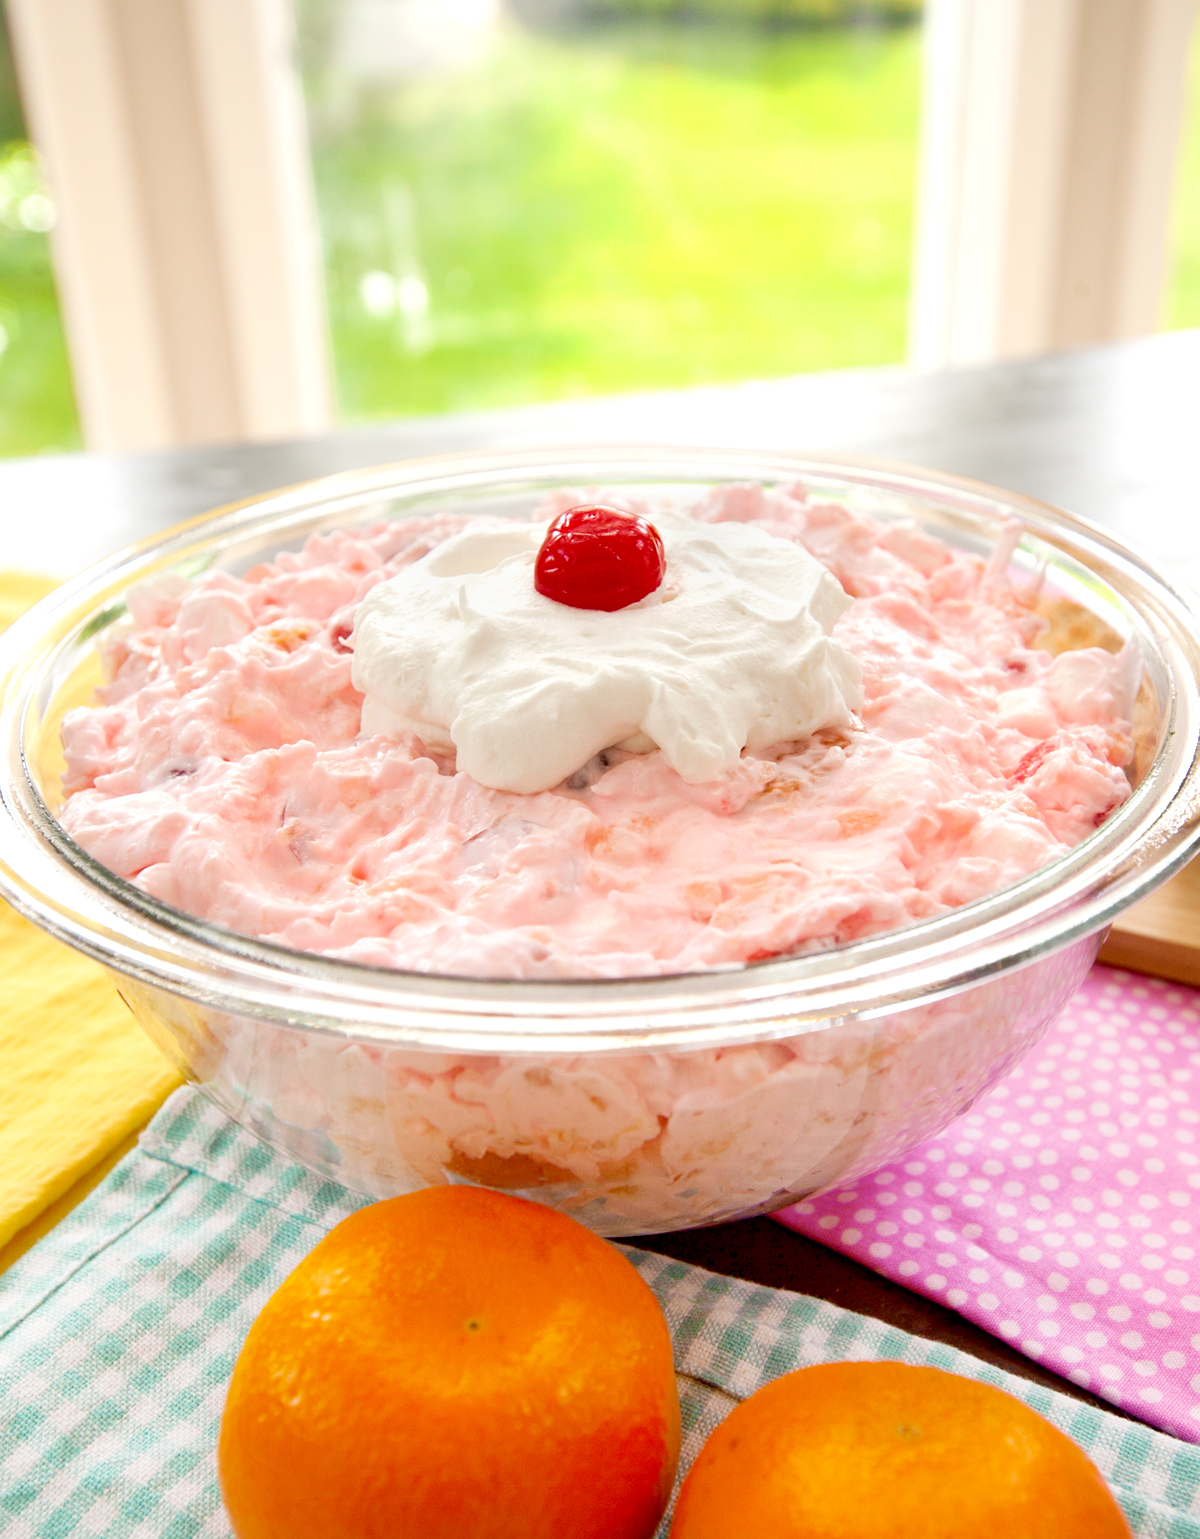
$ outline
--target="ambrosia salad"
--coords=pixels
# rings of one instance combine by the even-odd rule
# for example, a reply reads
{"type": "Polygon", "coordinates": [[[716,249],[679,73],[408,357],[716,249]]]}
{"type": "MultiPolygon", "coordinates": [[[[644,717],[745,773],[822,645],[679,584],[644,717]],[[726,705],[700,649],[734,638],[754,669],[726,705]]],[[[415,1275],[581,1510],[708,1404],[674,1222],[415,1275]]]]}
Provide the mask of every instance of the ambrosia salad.
{"type": "Polygon", "coordinates": [[[1002,569],[918,533],[788,491],[733,485],[687,509],[636,507],[665,539],[665,576],[651,594],[614,612],[573,607],[536,592],[532,568],[549,519],[584,498],[562,493],[533,525],[411,520],[318,537],[239,578],[222,572],[130,591],[128,623],[107,636],[101,704],[66,718],[67,829],[96,859],[164,901],[226,927],[300,949],[387,967],[502,977],[624,976],[723,967],[856,939],[954,908],[1021,878],[1079,841],[1128,795],[1131,748],[1127,659],[1093,646],[1052,656],[1037,645],[1045,627],[1031,595],[1014,592],[1002,569]]]}
{"type": "MultiPolygon", "coordinates": [[[[218,925],[298,950],[380,967],[503,979],[601,979],[717,970],[828,948],[942,914],[1021,879],[1078,843],[1128,796],[1135,656],[1097,646],[1047,651],[1038,592],[1012,586],[1004,542],[989,561],[793,485],[729,484],[684,500],[556,492],[530,522],[417,516],[317,536],[238,577],[222,570],[132,588],[126,618],[102,637],[106,680],[96,705],[66,716],[66,829],[91,856],[155,897],[218,925]]],[[[351,1185],[379,1195],[448,1179],[504,1186],[570,1209],[609,1234],[686,1224],[773,1206],[894,1157],[1004,1069],[1060,1007],[1076,978],[1051,962],[897,1014],[725,1049],[568,1055],[445,1053],[317,1035],[175,1002],[190,1067],[235,1114],[351,1185]]]]}

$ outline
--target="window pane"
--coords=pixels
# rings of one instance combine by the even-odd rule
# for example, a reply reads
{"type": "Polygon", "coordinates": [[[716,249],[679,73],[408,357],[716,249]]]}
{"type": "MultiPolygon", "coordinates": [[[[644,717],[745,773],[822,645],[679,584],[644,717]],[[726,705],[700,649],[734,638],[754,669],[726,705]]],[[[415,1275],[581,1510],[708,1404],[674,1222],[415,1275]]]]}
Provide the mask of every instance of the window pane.
{"type": "Polygon", "coordinates": [[[471,0],[297,0],[341,410],[345,419],[487,407],[568,396],[780,375],[810,369],[897,362],[904,352],[919,84],[917,0],[852,7],[843,0],[704,0],[680,15],[664,0],[471,0]]]}
{"type": "Polygon", "coordinates": [[[54,211],[34,152],[28,143],[13,70],[4,15],[0,7],[0,456],[79,447],[80,438],[46,232],[54,223],[54,211]]]}
{"type": "Polygon", "coordinates": [[[1190,58],[1187,104],[1176,186],[1172,236],[1171,274],[1169,280],[1165,324],[1169,330],[1200,326],[1200,28],[1199,24],[1193,36],[1190,58]]]}

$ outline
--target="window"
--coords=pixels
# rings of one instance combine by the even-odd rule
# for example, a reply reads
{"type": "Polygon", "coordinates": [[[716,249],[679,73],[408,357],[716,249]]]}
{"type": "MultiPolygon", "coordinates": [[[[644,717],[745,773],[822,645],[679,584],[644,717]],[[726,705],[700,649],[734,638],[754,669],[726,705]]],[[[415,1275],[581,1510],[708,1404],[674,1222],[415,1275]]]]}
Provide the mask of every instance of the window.
{"type": "MultiPolygon", "coordinates": [[[[322,298],[305,158],[311,152],[324,248],[323,272],[341,420],[355,421],[898,362],[905,356],[922,44],[920,0],[269,0],[210,7],[170,0],[133,26],[124,7],[59,0],[7,0],[59,185],[72,239],[59,271],[73,326],[78,394],[90,442],[126,448],[321,429],[329,419],[322,298]],[[300,109],[290,46],[293,7],[306,109],[300,109]],[[182,179],[173,148],[182,145],[196,162],[182,179]]],[[[966,350],[934,350],[927,361],[1001,356],[1143,332],[1154,323],[1190,0],[1171,0],[1169,26],[1150,26],[1139,0],[1067,10],[946,0],[929,14],[931,52],[958,106],[928,142],[966,172],[944,201],[925,199],[950,234],[922,263],[916,289],[984,327],[966,350]],[[957,285],[943,280],[946,254],[961,259],[957,285]]],[[[5,41],[0,70],[0,454],[75,445],[79,436],[45,236],[55,211],[24,133],[5,41]]],[[[1178,194],[1169,325],[1200,324],[1200,40],[1178,194]]]]}
{"type": "Polygon", "coordinates": [[[79,447],[79,432],[47,238],[56,216],[36,154],[28,142],[15,80],[4,17],[0,9],[0,456],[79,447]]]}
{"type": "Polygon", "coordinates": [[[657,0],[417,0],[296,0],[304,79],[323,239],[339,404],[343,419],[474,409],[586,394],[656,388],[900,361],[904,351],[919,86],[917,0],[865,7],[840,0],[699,0],[685,8],[657,0]]]}
{"type": "Polygon", "coordinates": [[[1178,166],[1173,217],[1171,266],[1164,323],[1166,330],[1200,326],[1200,30],[1198,26],[1192,41],[1189,66],[1188,99],[1178,166]]]}

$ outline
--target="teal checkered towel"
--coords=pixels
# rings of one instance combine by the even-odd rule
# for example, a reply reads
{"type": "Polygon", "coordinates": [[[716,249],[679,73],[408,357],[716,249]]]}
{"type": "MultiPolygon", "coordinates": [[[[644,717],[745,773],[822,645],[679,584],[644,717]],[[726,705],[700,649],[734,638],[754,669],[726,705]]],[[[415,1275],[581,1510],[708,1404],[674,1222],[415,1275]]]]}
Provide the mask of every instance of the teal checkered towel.
{"type": "MultiPolygon", "coordinates": [[[[8,1539],[187,1539],[230,1535],[215,1481],[214,1453],[225,1388],[242,1340],[266,1298],[326,1231],[365,1200],[291,1163],[227,1120],[194,1091],[184,1088],[169,1100],[133,1151],[77,1209],[0,1279],[0,1532],[8,1539]]],[[[883,1358],[936,1366],[997,1385],[1025,1401],[1080,1443],[1110,1481],[1138,1537],[1200,1539],[1200,1449],[1010,1376],[963,1354],[807,1297],[738,1282],[632,1249],[627,1253],[655,1292],[671,1326],[683,1408],[683,1470],[732,1405],[771,1379],[797,1367],[835,1360],[883,1358]]]]}

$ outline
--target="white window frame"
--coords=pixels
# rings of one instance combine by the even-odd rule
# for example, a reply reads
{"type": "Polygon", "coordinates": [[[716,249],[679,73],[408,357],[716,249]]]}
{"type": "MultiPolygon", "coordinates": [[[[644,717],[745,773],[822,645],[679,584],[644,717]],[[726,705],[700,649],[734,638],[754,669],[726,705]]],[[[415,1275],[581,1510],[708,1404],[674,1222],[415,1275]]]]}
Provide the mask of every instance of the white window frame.
{"type": "Polygon", "coordinates": [[[228,440],[269,439],[322,430],[333,420],[322,270],[304,112],[295,64],[291,0],[8,0],[8,13],[26,112],[59,212],[52,247],[84,439],[91,449],[122,450],[228,440]]]}
{"type": "Polygon", "coordinates": [[[910,361],[923,368],[981,362],[1148,334],[1158,329],[1162,312],[1175,167],[1184,111],[1187,61],[1199,0],[928,0],[925,21],[923,111],[910,320],[910,361]]]}

